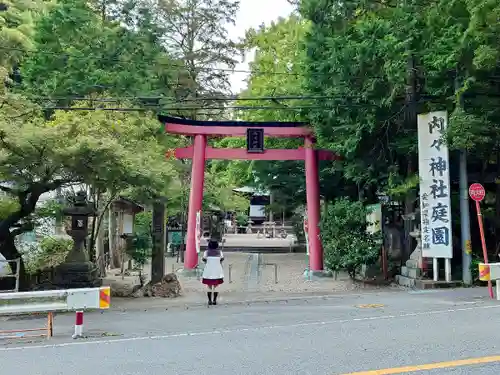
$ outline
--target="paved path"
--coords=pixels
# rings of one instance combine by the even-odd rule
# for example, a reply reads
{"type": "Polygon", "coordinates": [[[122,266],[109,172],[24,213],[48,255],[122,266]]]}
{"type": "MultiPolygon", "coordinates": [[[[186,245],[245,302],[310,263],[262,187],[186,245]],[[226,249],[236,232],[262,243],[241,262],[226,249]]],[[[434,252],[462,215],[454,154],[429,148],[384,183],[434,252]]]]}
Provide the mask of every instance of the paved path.
{"type": "MultiPolygon", "coordinates": [[[[465,290],[423,293],[399,292],[384,292],[276,303],[257,303],[249,306],[235,305],[222,305],[211,308],[201,307],[184,310],[151,309],[147,311],[113,311],[86,315],[86,330],[90,336],[87,340],[74,341],[67,338],[72,332],[72,316],[56,316],[56,337],[50,342],[17,342],[0,344],[0,361],[3,373],[21,375],[145,375],[214,375],[303,375],[310,374],[329,375],[354,373],[358,375],[380,375],[403,373],[396,367],[407,366],[405,374],[416,375],[498,375],[500,371],[500,357],[483,358],[500,355],[500,303],[486,299],[486,290],[471,289],[465,290]],[[466,365],[456,361],[466,359],[466,365]],[[370,370],[393,369],[374,372],[370,370]],[[449,362],[440,365],[435,362],[449,362]]],[[[0,327],[5,329],[36,324],[32,321],[0,321],[0,327]]]]}
{"type": "MultiPolygon", "coordinates": [[[[331,278],[309,281],[304,278],[303,273],[307,266],[307,259],[305,254],[288,253],[284,254],[261,254],[231,253],[227,252],[225,256],[224,266],[225,281],[219,290],[225,294],[230,293],[252,292],[267,293],[272,292],[293,294],[294,293],[315,292],[326,293],[351,291],[366,287],[357,283],[352,283],[346,273],[341,273],[337,280],[331,278]],[[275,283],[274,267],[261,265],[265,264],[277,264],[278,283],[275,283]],[[229,280],[229,267],[231,267],[231,280],[229,280]],[[261,266],[256,266],[259,261],[261,266]]],[[[105,282],[111,285],[113,290],[125,289],[132,290],[133,286],[138,284],[137,277],[126,277],[123,281],[117,269],[108,273],[108,277],[105,282]]],[[[206,288],[197,278],[187,278],[179,275],[183,291],[186,296],[193,293],[205,294],[206,288]]],[[[165,271],[169,273],[182,268],[182,263],[177,263],[175,258],[166,257],[165,271]]],[[[145,267],[144,275],[148,276],[150,265],[145,267]]]]}

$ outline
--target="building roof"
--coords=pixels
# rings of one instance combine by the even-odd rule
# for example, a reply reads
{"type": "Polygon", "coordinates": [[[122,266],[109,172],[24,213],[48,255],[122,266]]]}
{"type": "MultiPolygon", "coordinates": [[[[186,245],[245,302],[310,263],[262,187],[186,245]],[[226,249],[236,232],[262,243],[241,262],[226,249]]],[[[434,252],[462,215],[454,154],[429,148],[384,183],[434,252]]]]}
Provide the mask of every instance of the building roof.
{"type": "Polygon", "coordinates": [[[245,187],[237,188],[233,189],[233,191],[246,194],[250,194],[258,196],[269,196],[270,194],[270,192],[266,190],[261,190],[261,189],[249,186],[243,186],[245,187]]]}

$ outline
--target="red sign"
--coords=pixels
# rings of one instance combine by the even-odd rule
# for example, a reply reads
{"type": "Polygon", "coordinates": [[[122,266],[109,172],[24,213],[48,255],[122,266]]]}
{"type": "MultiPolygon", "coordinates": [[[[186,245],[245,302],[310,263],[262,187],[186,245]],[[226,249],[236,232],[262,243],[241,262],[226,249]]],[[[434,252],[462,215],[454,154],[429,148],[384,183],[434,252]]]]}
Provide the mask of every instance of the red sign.
{"type": "Polygon", "coordinates": [[[479,183],[475,183],[470,186],[469,190],[469,194],[471,198],[475,201],[479,202],[483,200],[485,196],[485,191],[484,187],[480,184],[479,183]]]}

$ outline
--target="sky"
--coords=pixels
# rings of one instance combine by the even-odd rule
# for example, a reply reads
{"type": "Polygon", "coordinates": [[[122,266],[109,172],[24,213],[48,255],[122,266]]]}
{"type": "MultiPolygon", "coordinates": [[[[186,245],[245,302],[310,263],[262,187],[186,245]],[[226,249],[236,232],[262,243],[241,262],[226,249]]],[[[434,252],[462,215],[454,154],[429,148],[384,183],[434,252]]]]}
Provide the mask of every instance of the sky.
{"type": "MultiPolygon", "coordinates": [[[[280,17],[287,17],[293,11],[293,7],[285,0],[240,0],[240,8],[236,18],[236,26],[230,28],[231,37],[234,41],[245,36],[245,31],[250,28],[256,28],[263,23],[268,24],[280,17]]],[[[234,93],[238,93],[246,87],[245,79],[249,74],[241,73],[233,73],[231,77],[231,88],[234,93]]],[[[253,53],[248,53],[244,62],[237,65],[235,70],[249,70],[248,64],[253,58],[253,53]]]]}

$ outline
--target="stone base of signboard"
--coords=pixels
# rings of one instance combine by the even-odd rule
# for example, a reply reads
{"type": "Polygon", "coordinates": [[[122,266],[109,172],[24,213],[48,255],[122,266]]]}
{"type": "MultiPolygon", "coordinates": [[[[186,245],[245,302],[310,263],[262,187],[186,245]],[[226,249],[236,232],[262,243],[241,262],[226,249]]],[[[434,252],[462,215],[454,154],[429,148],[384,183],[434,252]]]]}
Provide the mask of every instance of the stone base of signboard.
{"type": "Polygon", "coordinates": [[[461,287],[463,282],[459,281],[453,281],[449,282],[442,280],[444,281],[422,280],[416,280],[415,284],[415,288],[418,289],[439,289],[452,288],[461,287]]]}
{"type": "MultiPolygon", "coordinates": [[[[396,275],[395,280],[397,284],[405,287],[419,289],[427,289],[450,288],[458,287],[463,284],[459,281],[453,281],[449,282],[443,281],[435,281],[426,279],[422,279],[422,270],[418,266],[418,261],[411,259],[406,262],[406,266],[401,267],[401,275],[396,275]]],[[[429,266],[428,262],[424,259],[426,262],[428,268],[429,266]]]]}
{"type": "Polygon", "coordinates": [[[397,284],[405,287],[416,288],[416,282],[419,281],[422,276],[422,271],[419,267],[419,259],[410,259],[406,261],[405,266],[401,267],[401,271],[400,275],[396,275],[395,280],[397,284]]]}
{"type": "Polygon", "coordinates": [[[416,279],[411,278],[406,276],[398,275],[396,275],[395,278],[396,283],[401,286],[411,288],[415,288],[416,286],[416,279]]]}
{"type": "Polygon", "coordinates": [[[330,278],[334,276],[333,272],[325,270],[321,271],[314,271],[307,269],[306,269],[303,274],[304,278],[311,281],[324,280],[327,278],[330,278]]]}

